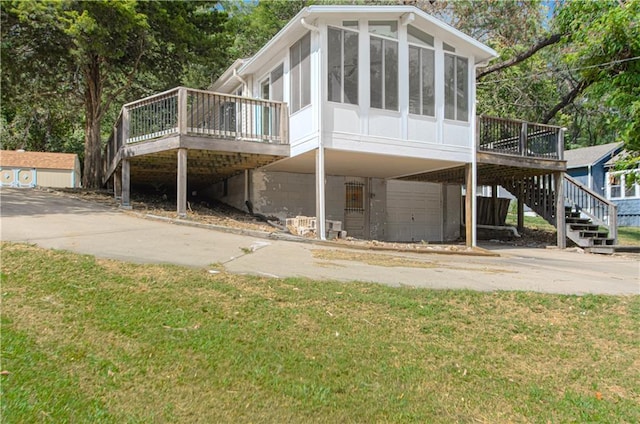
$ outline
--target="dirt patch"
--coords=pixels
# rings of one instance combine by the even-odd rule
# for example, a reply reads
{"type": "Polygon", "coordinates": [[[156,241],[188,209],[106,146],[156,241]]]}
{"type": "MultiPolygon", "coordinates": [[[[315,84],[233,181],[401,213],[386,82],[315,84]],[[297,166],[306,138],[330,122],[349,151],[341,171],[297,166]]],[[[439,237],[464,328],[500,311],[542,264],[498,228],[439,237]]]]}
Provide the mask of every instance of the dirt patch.
{"type": "MultiPolygon", "coordinates": [[[[237,209],[216,200],[207,199],[188,202],[186,217],[181,220],[236,229],[274,233],[282,231],[251,215],[245,211],[237,209]]],[[[404,252],[425,253],[480,254],[489,252],[467,247],[462,239],[448,244],[386,242],[375,240],[364,240],[348,237],[344,239],[334,239],[330,243],[339,247],[350,247],[368,250],[384,250],[404,252]]],[[[131,203],[133,213],[139,213],[173,219],[177,219],[175,201],[165,195],[145,194],[137,194],[131,203]]],[[[542,248],[556,244],[556,236],[554,231],[524,228],[521,238],[506,240],[492,240],[493,243],[509,246],[521,246],[542,248]]],[[[119,200],[114,198],[113,192],[105,190],[71,189],[58,189],[53,192],[62,195],[93,202],[115,208],[119,207],[119,200]]],[[[314,234],[310,233],[302,237],[307,239],[314,238],[314,234]]]]}

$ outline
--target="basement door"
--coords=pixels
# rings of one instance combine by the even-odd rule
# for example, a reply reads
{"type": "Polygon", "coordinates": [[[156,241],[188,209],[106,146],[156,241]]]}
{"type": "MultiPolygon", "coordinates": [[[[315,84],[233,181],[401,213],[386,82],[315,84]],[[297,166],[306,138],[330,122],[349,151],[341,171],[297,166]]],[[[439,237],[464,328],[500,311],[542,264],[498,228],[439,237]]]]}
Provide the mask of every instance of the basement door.
{"type": "Polygon", "coordinates": [[[425,241],[442,241],[442,186],[438,184],[391,180],[387,184],[387,221],[388,241],[414,242],[425,241]]]}
{"type": "Polygon", "coordinates": [[[360,238],[365,238],[367,219],[367,198],[365,178],[350,178],[345,179],[345,199],[344,222],[344,229],[349,237],[360,238]]]}

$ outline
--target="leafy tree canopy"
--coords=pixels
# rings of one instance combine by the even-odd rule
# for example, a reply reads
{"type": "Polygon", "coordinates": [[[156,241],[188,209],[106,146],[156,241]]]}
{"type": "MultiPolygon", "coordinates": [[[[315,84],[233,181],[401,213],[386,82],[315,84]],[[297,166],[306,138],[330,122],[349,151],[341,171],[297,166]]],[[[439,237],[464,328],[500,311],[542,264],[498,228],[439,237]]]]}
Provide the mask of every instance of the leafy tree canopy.
{"type": "Polygon", "coordinates": [[[66,111],[84,116],[84,187],[101,186],[102,122],[106,115],[114,116],[120,105],[141,95],[175,86],[185,81],[206,86],[227,61],[228,46],[232,38],[222,30],[228,16],[216,8],[217,2],[195,1],[177,2],[121,0],[68,1],[11,1],[2,3],[2,53],[3,65],[2,79],[3,127],[21,129],[32,146],[38,146],[38,135],[27,123],[43,108],[63,118],[66,111]]]}

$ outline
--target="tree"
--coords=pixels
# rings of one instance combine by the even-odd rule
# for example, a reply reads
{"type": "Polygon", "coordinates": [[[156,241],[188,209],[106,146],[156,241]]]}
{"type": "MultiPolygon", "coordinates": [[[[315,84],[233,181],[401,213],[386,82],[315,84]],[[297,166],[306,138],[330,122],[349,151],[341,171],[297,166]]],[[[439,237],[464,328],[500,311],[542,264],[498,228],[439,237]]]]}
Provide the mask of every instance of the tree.
{"type": "Polygon", "coordinates": [[[576,84],[567,95],[570,99],[574,91],[576,92],[574,99],[580,95],[585,103],[596,105],[606,117],[609,125],[615,128],[619,139],[625,142],[625,147],[630,150],[640,151],[640,0],[581,2],[567,2],[560,11],[557,20],[558,29],[565,33],[569,46],[563,58],[569,68],[574,69],[576,84]]]}
{"type": "Polygon", "coordinates": [[[93,188],[102,185],[102,152],[101,123],[113,106],[134,98],[142,91],[162,90],[179,84],[185,73],[195,80],[194,74],[208,68],[213,75],[226,61],[226,53],[230,38],[221,31],[227,16],[216,8],[216,2],[137,2],[133,0],[112,1],[101,0],[97,1],[17,1],[2,3],[3,39],[3,64],[6,56],[11,58],[6,74],[3,69],[3,87],[10,83],[14,89],[2,97],[16,110],[21,110],[16,105],[27,103],[24,93],[36,92],[38,98],[55,98],[83,108],[85,136],[83,186],[93,188]]]}

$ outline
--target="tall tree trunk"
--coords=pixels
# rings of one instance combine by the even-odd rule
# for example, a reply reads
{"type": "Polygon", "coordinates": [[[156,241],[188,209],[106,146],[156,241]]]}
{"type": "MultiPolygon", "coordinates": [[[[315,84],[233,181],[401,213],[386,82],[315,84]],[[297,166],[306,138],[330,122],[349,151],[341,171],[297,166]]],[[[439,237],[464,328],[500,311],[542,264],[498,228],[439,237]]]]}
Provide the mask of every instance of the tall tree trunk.
{"type": "Polygon", "coordinates": [[[84,71],[85,75],[85,139],[83,181],[83,187],[88,188],[98,188],[102,186],[102,151],[101,128],[102,111],[101,104],[102,96],[101,94],[102,90],[100,74],[100,67],[98,58],[94,57],[92,61],[86,67],[84,71]]]}

